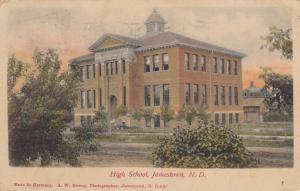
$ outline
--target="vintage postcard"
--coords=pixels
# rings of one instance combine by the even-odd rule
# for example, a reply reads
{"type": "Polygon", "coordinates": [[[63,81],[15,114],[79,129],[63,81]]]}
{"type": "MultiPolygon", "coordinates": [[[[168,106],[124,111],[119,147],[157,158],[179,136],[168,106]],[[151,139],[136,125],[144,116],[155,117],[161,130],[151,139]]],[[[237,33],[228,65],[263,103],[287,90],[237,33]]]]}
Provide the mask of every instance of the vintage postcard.
{"type": "Polygon", "coordinates": [[[226,190],[231,191],[262,190],[300,191],[299,174],[299,107],[299,78],[300,20],[300,0],[236,0],[200,1],[190,0],[182,1],[160,0],[147,1],[139,0],[66,0],[46,1],[30,0],[24,1],[0,0],[0,18],[1,102],[0,191],[48,191],[147,190],[226,190]]]}

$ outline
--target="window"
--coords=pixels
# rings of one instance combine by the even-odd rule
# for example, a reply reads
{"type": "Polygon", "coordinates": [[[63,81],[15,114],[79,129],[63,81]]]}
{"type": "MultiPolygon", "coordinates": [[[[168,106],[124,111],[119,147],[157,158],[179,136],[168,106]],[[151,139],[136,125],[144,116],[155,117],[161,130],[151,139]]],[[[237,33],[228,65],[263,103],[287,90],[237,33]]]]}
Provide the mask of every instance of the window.
{"type": "Polygon", "coordinates": [[[224,113],[222,113],[222,124],[225,125],[226,123],[226,114],[224,113]]]}
{"type": "Polygon", "coordinates": [[[80,70],[81,80],[83,83],[84,79],[84,67],[82,66],[80,66],[80,70]]]}
{"type": "Polygon", "coordinates": [[[224,105],[225,105],[225,87],[223,86],[221,86],[221,104],[224,105]]]}
{"type": "Polygon", "coordinates": [[[235,101],[235,105],[238,105],[238,88],[236,87],[234,87],[234,93],[235,101]]]}
{"type": "Polygon", "coordinates": [[[123,86],[123,105],[126,106],[127,105],[126,102],[126,86],[123,86]]]}
{"type": "Polygon", "coordinates": [[[153,86],[154,98],[154,106],[159,106],[160,104],[160,86],[159,85],[155,85],[153,86]]]}
{"type": "Polygon", "coordinates": [[[86,121],[87,123],[87,124],[91,125],[92,123],[92,118],[89,114],[89,117],[88,115],[86,121]]]}
{"type": "Polygon", "coordinates": [[[206,106],[207,102],[207,95],[206,84],[202,84],[202,106],[206,106]]]}
{"type": "Polygon", "coordinates": [[[223,74],[225,73],[225,67],[224,64],[225,66],[224,60],[225,59],[220,59],[220,73],[223,74]]]}
{"type": "Polygon", "coordinates": [[[83,126],[85,121],[85,116],[80,116],[80,120],[81,126],[83,126]]]}
{"type": "Polygon", "coordinates": [[[169,85],[167,84],[163,84],[163,104],[164,106],[168,106],[169,104],[169,85]]]}
{"type": "Polygon", "coordinates": [[[93,90],[93,107],[96,108],[96,92],[97,91],[93,90]]]}
{"type": "Polygon", "coordinates": [[[215,56],[214,59],[214,73],[218,73],[218,60],[215,56]]]}
{"type": "Polygon", "coordinates": [[[218,93],[218,85],[213,86],[215,87],[215,100],[214,104],[217,105],[219,104],[218,99],[219,99],[218,96],[219,98],[218,93]]]}
{"type": "Polygon", "coordinates": [[[232,105],[232,88],[230,85],[228,88],[229,98],[228,96],[229,100],[229,105],[232,105]]]}
{"type": "Polygon", "coordinates": [[[215,124],[218,125],[219,125],[219,114],[216,113],[215,116],[215,124]]]}
{"type": "Polygon", "coordinates": [[[150,118],[145,118],[145,126],[147,127],[151,127],[151,118],[149,119],[150,118]]]}
{"type": "Polygon", "coordinates": [[[90,108],[92,107],[92,102],[91,104],[92,99],[91,95],[92,96],[90,89],[89,91],[88,89],[87,94],[87,107],[90,108]]]}
{"type": "Polygon", "coordinates": [[[153,69],[154,73],[155,71],[159,71],[159,56],[157,55],[153,55],[153,69]]]}
{"type": "Polygon", "coordinates": [[[193,69],[194,71],[198,71],[198,55],[194,54],[193,57],[193,69]]]}
{"type": "Polygon", "coordinates": [[[115,61],[115,73],[117,76],[118,72],[118,61],[115,61]]]}
{"type": "Polygon", "coordinates": [[[201,67],[202,72],[206,72],[206,56],[202,55],[204,56],[201,56],[201,57],[202,69],[201,67]]]}
{"type": "Polygon", "coordinates": [[[154,118],[154,126],[155,128],[159,128],[160,126],[160,115],[155,115],[154,118]]]}
{"type": "Polygon", "coordinates": [[[100,87],[99,92],[99,106],[102,107],[103,106],[102,101],[102,89],[100,87]]]}
{"type": "Polygon", "coordinates": [[[145,106],[150,106],[151,102],[150,88],[152,88],[148,85],[146,86],[144,86],[144,94],[145,102],[145,106]]]}
{"type": "Polygon", "coordinates": [[[107,77],[109,74],[109,63],[107,63],[105,64],[106,72],[107,77]]]}
{"type": "Polygon", "coordinates": [[[186,84],[185,85],[185,101],[186,105],[190,105],[190,84],[188,83],[186,84]]]}
{"type": "Polygon", "coordinates": [[[239,113],[236,113],[235,116],[235,121],[237,125],[239,122],[239,113]]]}
{"type": "Polygon", "coordinates": [[[227,62],[227,74],[230,75],[231,73],[231,61],[229,59],[227,62]]]}
{"type": "Polygon", "coordinates": [[[110,62],[110,75],[113,75],[113,62],[110,62]]]}
{"type": "Polygon", "coordinates": [[[238,66],[237,61],[234,61],[234,75],[238,75],[238,66]]]}
{"type": "Polygon", "coordinates": [[[126,65],[125,64],[126,62],[123,58],[122,61],[122,70],[124,75],[126,72],[126,65]]]}
{"type": "Polygon", "coordinates": [[[86,65],[86,78],[89,79],[90,75],[90,65],[86,65]]]}
{"type": "Polygon", "coordinates": [[[194,91],[194,103],[195,105],[199,105],[199,85],[198,84],[194,84],[193,93],[194,91]]]}
{"type": "Polygon", "coordinates": [[[169,68],[169,58],[168,53],[164,53],[163,55],[162,53],[162,58],[163,70],[168,70],[169,68]]]}
{"type": "Polygon", "coordinates": [[[189,53],[185,53],[184,56],[184,66],[185,70],[189,70],[190,69],[189,62],[189,53]]]}
{"type": "Polygon", "coordinates": [[[101,63],[98,63],[98,74],[100,77],[102,72],[101,67],[101,63]]]}
{"type": "Polygon", "coordinates": [[[145,56],[144,59],[144,72],[150,72],[150,57],[149,56],[145,56]]]}
{"type": "Polygon", "coordinates": [[[95,64],[93,64],[93,77],[94,79],[96,75],[96,71],[95,64]]]}
{"type": "Polygon", "coordinates": [[[85,106],[85,92],[83,91],[79,92],[81,93],[81,108],[84,108],[85,106]]]}
{"type": "Polygon", "coordinates": [[[229,113],[229,124],[232,124],[233,122],[233,114],[231,113],[229,113]]]}

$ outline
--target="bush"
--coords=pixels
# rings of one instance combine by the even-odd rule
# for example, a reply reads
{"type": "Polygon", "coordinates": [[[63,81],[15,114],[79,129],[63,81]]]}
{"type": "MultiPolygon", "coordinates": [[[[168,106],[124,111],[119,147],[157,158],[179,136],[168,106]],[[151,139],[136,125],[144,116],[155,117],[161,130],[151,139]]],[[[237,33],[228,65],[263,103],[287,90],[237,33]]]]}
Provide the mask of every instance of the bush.
{"type": "Polygon", "coordinates": [[[253,154],[246,149],[242,141],[231,129],[211,124],[205,124],[201,121],[196,129],[191,127],[183,128],[176,128],[171,136],[161,139],[160,143],[154,150],[152,154],[153,165],[156,167],[166,167],[189,168],[237,168],[254,167],[257,165],[257,161],[253,154]]]}

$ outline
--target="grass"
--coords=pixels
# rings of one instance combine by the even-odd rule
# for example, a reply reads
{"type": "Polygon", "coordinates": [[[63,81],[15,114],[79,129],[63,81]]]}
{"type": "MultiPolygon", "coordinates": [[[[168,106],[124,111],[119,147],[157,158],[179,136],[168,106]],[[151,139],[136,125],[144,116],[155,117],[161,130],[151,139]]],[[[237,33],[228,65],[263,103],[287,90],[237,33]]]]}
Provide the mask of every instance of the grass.
{"type": "Polygon", "coordinates": [[[120,134],[113,134],[112,136],[106,135],[101,135],[96,138],[100,141],[107,142],[118,142],[135,143],[145,143],[154,144],[159,142],[159,139],[165,137],[161,135],[143,134],[145,135],[136,135],[120,134]]]}
{"type": "Polygon", "coordinates": [[[245,146],[252,147],[284,147],[293,146],[293,140],[274,141],[262,140],[256,141],[258,140],[243,140],[243,144],[244,142],[245,146]]]}

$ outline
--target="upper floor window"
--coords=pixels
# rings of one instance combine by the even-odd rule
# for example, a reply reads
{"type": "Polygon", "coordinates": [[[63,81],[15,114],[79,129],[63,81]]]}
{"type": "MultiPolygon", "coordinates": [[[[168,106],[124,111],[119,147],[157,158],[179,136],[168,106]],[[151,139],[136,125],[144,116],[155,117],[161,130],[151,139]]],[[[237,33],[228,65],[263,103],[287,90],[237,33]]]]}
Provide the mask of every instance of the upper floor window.
{"type": "Polygon", "coordinates": [[[144,72],[150,72],[150,57],[149,56],[145,56],[144,59],[144,72]]]}
{"type": "Polygon", "coordinates": [[[163,104],[164,106],[168,106],[169,104],[169,85],[167,84],[163,84],[163,104]]]}
{"type": "Polygon", "coordinates": [[[103,106],[102,101],[102,90],[103,89],[99,88],[99,106],[102,107],[103,106]]]}
{"type": "Polygon", "coordinates": [[[79,80],[84,81],[84,67],[82,66],[80,66],[80,73],[81,79],[79,80]]]}
{"type": "Polygon", "coordinates": [[[150,93],[151,89],[150,90],[151,86],[150,85],[146,85],[145,87],[144,85],[144,92],[145,106],[150,106],[151,102],[151,91],[150,93]]]}
{"type": "Polygon", "coordinates": [[[201,56],[201,63],[202,65],[201,70],[204,72],[206,72],[206,56],[202,55],[204,56],[201,56]]]}
{"type": "Polygon", "coordinates": [[[122,61],[122,69],[124,75],[126,72],[126,62],[123,58],[122,61]]]}
{"type": "Polygon", "coordinates": [[[159,85],[155,85],[153,86],[154,100],[154,106],[159,106],[160,104],[160,86],[159,85]]]}
{"type": "Polygon", "coordinates": [[[93,107],[96,108],[96,90],[93,90],[93,107]]]}
{"type": "Polygon", "coordinates": [[[92,106],[92,95],[91,90],[88,90],[87,93],[87,108],[91,108],[92,106]]]}
{"type": "Polygon", "coordinates": [[[236,87],[234,87],[234,93],[235,101],[235,105],[238,105],[238,88],[236,87]]]}
{"type": "Polygon", "coordinates": [[[188,83],[186,84],[185,85],[185,101],[186,105],[190,105],[190,84],[188,83]]]}
{"type": "Polygon", "coordinates": [[[198,55],[194,54],[193,55],[193,69],[194,71],[198,71],[198,55]]]}
{"type": "Polygon", "coordinates": [[[90,77],[90,65],[86,65],[86,78],[89,79],[90,77]]]}
{"type": "Polygon", "coordinates": [[[218,94],[219,90],[219,89],[218,85],[214,85],[215,89],[215,99],[214,104],[217,105],[219,104],[219,94],[218,96],[219,92],[218,94]]]}
{"type": "Polygon", "coordinates": [[[118,72],[118,61],[115,61],[115,73],[117,76],[118,72]]]}
{"type": "Polygon", "coordinates": [[[98,73],[100,77],[102,75],[101,64],[102,63],[98,63],[98,73]]]}
{"type": "Polygon", "coordinates": [[[159,56],[157,55],[153,55],[153,69],[154,73],[155,71],[159,71],[159,56]]]}
{"type": "Polygon", "coordinates": [[[227,62],[227,74],[230,75],[231,73],[231,61],[229,59],[227,62]]]}
{"type": "Polygon", "coordinates": [[[113,68],[114,70],[113,65],[115,63],[111,62],[110,62],[110,75],[113,75],[113,68]]]}
{"type": "Polygon", "coordinates": [[[195,105],[199,105],[199,85],[198,84],[194,84],[193,90],[194,94],[194,103],[195,105]]]}
{"type": "Polygon", "coordinates": [[[218,73],[218,60],[215,56],[214,59],[214,73],[218,73]]]}
{"type": "Polygon", "coordinates": [[[127,102],[126,95],[126,86],[123,86],[123,105],[126,106],[127,105],[126,102],[127,102]]]}
{"type": "Polygon", "coordinates": [[[108,62],[106,63],[105,64],[106,76],[110,75],[109,74],[109,63],[108,62]]]}
{"type": "Polygon", "coordinates": [[[225,66],[224,60],[225,59],[220,59],[220,73],[223,74],[225,73],[225,67],[224,64],[225,66]]]}
{"type": "Polygon", "coordinates": [[[237,61],[234,61],[234,75],[238,75],[238,65],[237,61]]]}
{"type": "Polygon", "coordinates": [[[81,97],[81,108],[84,108],[85,106],[85,92],[84,91],[80,91],[81,97]]]}
{"type": "Polygon", "coordinates": [[[225,87],[223,86],[221,86],[221,104],[224,105],[225,105],[225,87]]]}
{"type": "Polygon", "coordinates": [[[162,56],[162,62],[163,68],[162,66],[163,70],[168,70],[169,68],[169,58],[168,53],[163,53],[162,56]]]}
{"type": "Polygon", "coordinates": [[[184,56],[184,66],[185,70],[189,70],[190,69],[189,60],[189,53],[185,53],[184,56]]]}
{"type": "Polygon", "coordinates": [[[93,64],[93,77],[94,79],[96,75],[96,71],[95,64],[93,64]]]}
{"type": "Polygon", "coordinates": [[[202,106],[206,106],[207,102],[207,95],[206,84],[202,84],[202,106]]]}
{"type": "Polygon", "coordinates": [[[228,95],[229,101],[229,105],[232,105],[232,88],[230,85],[228,88],[229,97],[228,95]]]}

